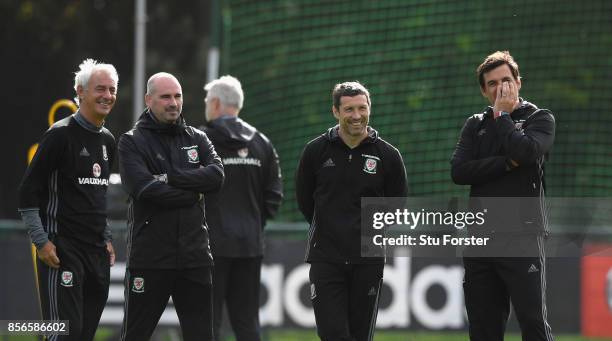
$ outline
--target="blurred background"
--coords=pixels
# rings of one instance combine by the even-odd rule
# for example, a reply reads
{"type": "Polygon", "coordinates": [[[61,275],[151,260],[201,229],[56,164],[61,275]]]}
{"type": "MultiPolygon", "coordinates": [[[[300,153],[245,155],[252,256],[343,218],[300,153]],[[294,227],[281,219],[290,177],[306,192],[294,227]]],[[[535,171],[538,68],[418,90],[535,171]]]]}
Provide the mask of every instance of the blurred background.
{"type": "MultiPolygon", "coordinates": [[[[612,184],[612,43],[612,2],[604,0],[572,1],[507,1],[383,0],[379,1],[269,0],[186,0],[178,2],[155,0],[116,1],[38,0],[0,0],[2,83],[6,125],[0,137],[2,164],[0,182],[0,249],[4,250],[0,296],[0,319],[39,319],[28,241],[17,213],[17,188],[27,164],[27,153],[49,126],[48,115],[56,100],[74,98],[73,73],[85,57],[115,64],[120,77],[117,103],[105,125],[118,137],[133,126],[134,117],[141,112],[146,78],[160,70],[176,74],[184,91],[184,115],[191,126],[204,125],[204,83],[221,75],[230,74],[241,80],[246,96],[241,117],[269,136],[279,153],[286,195],[278,217],[268,227],[268,245],[262,277],[262,322],[267,340],[316,340],[307,286],[307,265],[302,264],[306,226],[297,209],[294,193],[294,173],[303,145],[335,124],[331,111],[331,88],[338,82],[357,79],[369,88],[372,98],[371,124],[402,153],[407,170],[410,196],[466,197],[468,188],[454,185],[450,179],[450,157],[465,119],[488,105],[479,90],[475,70],[485,56],[497,50],[509,50],[519,64],[523,82],[520,96],[556,114],[556,141],[546,168],[547,196],[558,198],[584,198],[609,213],[612,184]],[[137,32],[143,32],[143,48],[138,50],[137,32]]],[[[612,258],[586,256],[592,248],[608,248],[612,238],[610,219],[592,225],[593,211],[576,212],[567,206],[553,212],[553,233],[574,234],[582,247],[576,256],[550,258],[548,290],[549,317],[554,333],[568,336],[561,340],[612,339],[612,258]]],[[[376,340],[464,340],[467,326],[463,305],[460,259],[417,259],[394,257],[387,267],[376,340]]],[[[122,315],[124,262],[113,268],[113,284],[98,339],[114,340],[122,315]]],[[[125,247],[125,196],[118,184],[109,188],[109,206],[120,259],[125,247]]],[[[154,338],[176,340],[181,338],[171,304],[154,338]]],[[[73,112],[66,106],[53,110],[56,121],[73,112]]],[[[516,321],[509,328],[516,334],[516,321]]]]}

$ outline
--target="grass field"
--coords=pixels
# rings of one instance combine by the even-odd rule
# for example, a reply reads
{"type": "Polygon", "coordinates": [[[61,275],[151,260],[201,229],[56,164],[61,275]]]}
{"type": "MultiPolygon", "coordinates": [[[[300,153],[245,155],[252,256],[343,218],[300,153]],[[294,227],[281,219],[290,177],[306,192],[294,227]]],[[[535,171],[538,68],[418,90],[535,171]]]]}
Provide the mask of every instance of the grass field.
{"type": "MultiPolygon", "coordinates": [[[[422,332],[377,332],[375,335],[375,341],[464,341],[468,340],[467,334],[463,333],[450,332],[446,333],[422,332]]],[[[318,341],[315,331],[287,330],[267,330],[264,335],[264,341],[318,341]]],[[[575,335],[555,335],[555,341],[610,341],[612,338],[588,338],[575,335]]],[[[151,341],[180,341],[180,337],[175,333],[158,333],[155,337],[151,341]]],[[[0,335],[0,341],[38,341],[38,338],[34,336],[4,336],[0,335]]],[[[96,336],[96,341],[112,341],[116,340],[116,336],[111,333],[108,329],[101,329],[96,336]]],[[[504,341],[521,341],[520,335],[516,334],[508,334],[504,341]]],[[[223,341],[234,341],[234,338],[228,338],[223,341]]]]}

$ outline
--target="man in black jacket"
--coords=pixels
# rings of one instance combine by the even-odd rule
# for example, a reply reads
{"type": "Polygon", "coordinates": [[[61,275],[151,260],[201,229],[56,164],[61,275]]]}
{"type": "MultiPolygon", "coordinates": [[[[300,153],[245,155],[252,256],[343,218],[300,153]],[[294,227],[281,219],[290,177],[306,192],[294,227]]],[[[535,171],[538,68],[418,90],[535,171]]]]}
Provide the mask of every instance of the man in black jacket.
{"type": "Polygon", "coordinates": [[[481,93],[491,104],[483,113],[474,115],[467,119],[451,160],[453,182],[462,185],[471,185],[470,194],[473,203],[478,202],[489,210],[486,217],[490,217],[486,231],[493,244],[486,251],[466,250],[464,257],[465,274],[464,281],[464,293],[469,322],[470,339],[474,341],[486,340],[490,341],[503,340],[511,299],[523,336],[523,340],[554,340],[546,316],[545,290],[546,286],[543,240],[547,230],[544,200],[544,161],[554,141],[555,123],[553,115],[547,110],[540,109],[519,97],[521,82],[518,65],[507,51],[498,51],[488,56],[477,70],[481,93]]]}
{"type": "Polygon", "coordinates": [[[106,194],[110,172],[115,153],[115,138],[103,125],[115,104],[118,84],[118,75],[114,66],[87,59],[80,66],[80,70],[75,73],[74,89],[77,95],[75,99],[80,108],[76,113],[57,122],[45,132],[36,153],[25,174],[20,189],[19,209],[31,239],[37,250],[37,272],[43,320],[69,320],[69,335],[51,335],[48,340],[93,340],[103,310],[107,299],[110,280],[110,268],[113,264],[115,256],[111,240],[111,234],[106,219],[106,194]]]}
{"type": "Polygon", "coordinates": [[[361,253],[361,197],[402,197],[406,195],[406,173],[401,155],[397,149],[379,137],[377,131],[368,126],[371,104],[368,90],[358,82],[345,82],[335,86],[332,93],[333,101],[332,111],[339,124],[307,144],[300,159],[296,176],[296,194],[300,210],[310,224],[306,254],[306,261],[310,263],[311,300],[314,308],[318,334],[321,340],[372,340],[375,326],[378,300],[383,278],[384,257],[363,257],[361,253]]]}
{"type": "Polygon", "coordinates": [[[212,257],[210,252],[206,222],[204,218],[203,195],[217,190],[221,187],[224,176],[222,163],[205,133],[187,125],[182,115],[182,91],[179,82],[172,74],[158,73],[149,78],[145,100],[147,107],[132,130],[122,135],[118,145],[121,177],[123,186],[130,196],[128,216],[128,260],[125,278],[125,304],[121,340],[149,340],[171,295],[173,300],[181,326],[184,340],[212,340],[212,282],[211,275],[212,257]]]}
{"type": "Polygon", "coordinates": [[[267,220],[273,217],[278,210],[282,197],[282,182],[278,157],[272,144],[266,136],[238,117],[243,104],[244,96],[240,82],[232,76],[224,76],[206,85],[206,118],[208,122],[205,131],[223,162],[225,174],[225,182],[220,192],[205,196],[206,216],[210,227],[211,247],[215,262],[213,281],[213,307],[215,340],[219,341],[223,306],[226,303],[228,313],[237,341],[256,341],[261,339],[259,320],[259,300],[261,265],[263,254],[263,229],[267,220]]]}

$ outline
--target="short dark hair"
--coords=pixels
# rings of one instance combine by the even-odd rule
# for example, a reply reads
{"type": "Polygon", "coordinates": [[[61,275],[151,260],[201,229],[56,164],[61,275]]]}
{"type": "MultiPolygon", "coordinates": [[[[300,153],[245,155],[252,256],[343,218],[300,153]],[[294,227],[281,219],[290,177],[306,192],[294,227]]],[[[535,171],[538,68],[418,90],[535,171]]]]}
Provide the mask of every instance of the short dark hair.
{"type": "Polygon", "coordinates": [[[508,65],[515,80],[520,80],[519,66],[518,65],[508,51],[496,51],[485,58],[485,60],[478,67],[476,71],[478,77],[479,83],[481,88],[484,88],[484,74],[504,64],[508,65]]]}
{"type": "Polygon", "coordinates": [[[332,93],[333,101],[333,105],[338,111],[341,97],[346,96],[352,97],[360,95],[365,95],[367,99],[368,104],[371,105],[370,96],[369,92],[362,84],[357,81],[350,82],[345,82],[336,84],[333,89],[332,93]]]}

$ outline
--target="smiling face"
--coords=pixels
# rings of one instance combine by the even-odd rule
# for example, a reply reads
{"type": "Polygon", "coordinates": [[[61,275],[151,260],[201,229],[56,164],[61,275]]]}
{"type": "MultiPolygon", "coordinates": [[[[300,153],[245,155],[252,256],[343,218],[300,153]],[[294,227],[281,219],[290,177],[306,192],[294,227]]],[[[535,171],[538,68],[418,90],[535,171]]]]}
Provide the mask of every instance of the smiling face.
{"type": "Polygon", "coordinates": [[[78,86],[77,89],[77,94],[79,98],[80,110],[83,114],[94,119],[103,121],[105,118],[111,111],[116,101],[117,84],[112,78],[109,72],[102,70],[97,70],[92,73],[86,87],[78,86]]]}
{"type": "Polygon", "coordinates": [[[151,111],[159,122],[168,124],[176,122],[180,116],[182,109],[183,100],[182,95],[182,90],[180,85],[176,79],[172,77],[160,76],[155,79],[151,87],[151,93],[145,95],[145,102],[147,106],[151,111]]]}
{"type": "Polygon", "coordinates": [[[340,99],[340,103],[338,109],[332,107],[334,117],[339,121],[339,134],[343,139],[347,138],[356,141],[360,141],[367,136],[367,126],[369,121],[370,111],[370,106],[366,95],[361,94],[354,96],[342,96],[340,99]]]}

